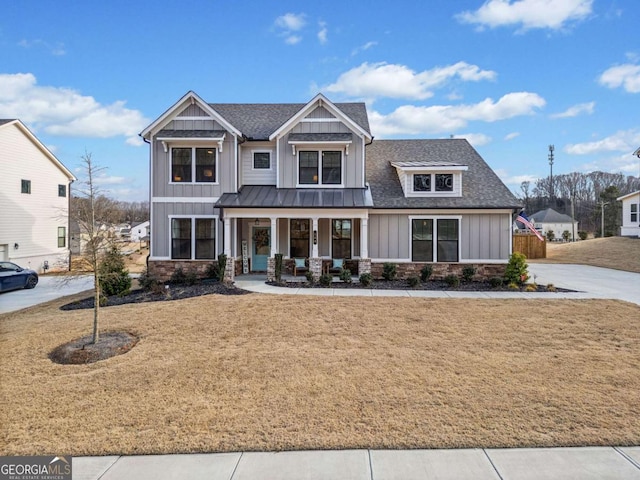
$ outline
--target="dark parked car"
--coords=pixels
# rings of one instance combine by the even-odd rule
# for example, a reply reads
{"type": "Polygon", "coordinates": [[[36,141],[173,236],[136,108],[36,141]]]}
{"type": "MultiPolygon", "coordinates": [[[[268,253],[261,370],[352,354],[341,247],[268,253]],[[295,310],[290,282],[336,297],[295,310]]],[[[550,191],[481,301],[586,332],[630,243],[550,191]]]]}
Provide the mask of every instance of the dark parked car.
{"type": "Polygon", "coordinates": [[[24,269],[14,263],[8,262],[0,262],[0,292],[21,288],[32,289],[38,284],[38,275],[35,271],[28,269],[24,269]]]}

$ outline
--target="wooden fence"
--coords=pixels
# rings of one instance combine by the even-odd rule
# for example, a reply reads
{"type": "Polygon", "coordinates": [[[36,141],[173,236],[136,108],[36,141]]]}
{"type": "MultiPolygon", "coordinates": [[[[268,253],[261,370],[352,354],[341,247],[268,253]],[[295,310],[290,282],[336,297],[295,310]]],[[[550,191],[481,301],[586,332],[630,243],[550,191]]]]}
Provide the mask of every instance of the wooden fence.
{"type": "Polygon", "coordinates": [[[540,241],[534,234],[513,234],[513,252],[523,253],[527,259],[531,259],[546,258],[546,240],[540,241]]]}

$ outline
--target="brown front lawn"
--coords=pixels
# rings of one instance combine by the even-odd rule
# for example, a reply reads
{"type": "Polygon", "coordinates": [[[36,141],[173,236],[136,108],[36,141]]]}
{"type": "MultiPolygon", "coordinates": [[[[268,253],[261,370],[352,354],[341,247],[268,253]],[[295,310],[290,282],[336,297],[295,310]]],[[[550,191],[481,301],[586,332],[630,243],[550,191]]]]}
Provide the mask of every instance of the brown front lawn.
{"type": "Polygon", "coordinates": [[[563,243],[547,242],[547,259],[529,260],[534,263],[549,263],[582,264],[640,273],[640,238],[608,237],[575,242],[576,243],[563,243]]]}
{"type": "Polygon", "coordinates": [[[129,353],[87,365],[58,365],[47,357],[57,345],[90,333],[92,310],[64,311],[46,305],[0,316],[0,454],[24,455],[60,452],[75,455],[139,454],[296,449],[497,447],[579,445],[640,445],[640,306],[611,300],[489,300],[275,296],[251,294],[242,296],[207,296],[169,302],[116,306],[102,310],[102,330],[129,331],[141,339],[129,353]]]}

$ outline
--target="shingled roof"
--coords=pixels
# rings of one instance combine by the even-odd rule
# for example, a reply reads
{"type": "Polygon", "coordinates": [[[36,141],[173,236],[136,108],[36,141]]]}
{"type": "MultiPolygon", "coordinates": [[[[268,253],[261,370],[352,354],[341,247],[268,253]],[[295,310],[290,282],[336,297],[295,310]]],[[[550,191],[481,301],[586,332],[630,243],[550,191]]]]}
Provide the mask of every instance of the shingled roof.
{"type": "Polygon", "coordinates": [[[381,209],[430,208],[467,208],[471,209],[494,208],[504,208],[513,209],[521,207],[520,203],[471,145],[464,139],[417,140],[376,140],[366,147],[366,178],[371,188],[374,208],[381,209]],[[442,162],[468,166],[468,170],[462,173],[462,197],[405,197],[395,168],[390,164],[393,162],[442,162]]]}
{"type": "MultiPolygon", "coordinates": [[[[231,104],[211,103],[210,106],[232,125],[239,130],[250,140],[268,140],[269,136],[307,105],[302,103],[280,104],[231,104]]],[[[368,118],[365,103],[339,103],[333,104],[366,131],[370,133],[368,118]]]]}

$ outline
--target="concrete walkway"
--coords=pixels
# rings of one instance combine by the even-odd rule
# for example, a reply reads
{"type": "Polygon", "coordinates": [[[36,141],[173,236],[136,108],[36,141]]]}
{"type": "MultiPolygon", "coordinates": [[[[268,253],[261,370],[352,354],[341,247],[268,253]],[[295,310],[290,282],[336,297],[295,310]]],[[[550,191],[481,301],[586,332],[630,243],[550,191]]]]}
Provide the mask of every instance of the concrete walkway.
{"type": "Polygon", "coordinates": [[[143,456],[75,457],[72,464],[74,480],[184,480],[253,480],[258,479],[281,480],[423,480],[431,479],[478,480],[640,480],[640,447],[584,447],[584,448],[419,450],[363,450],[268,452],[143,456]]]}
{"type": "Polygon", "coordinates": [[[373,297],[398,296],[428,298],[483,298],[502,299],[509,298],[530,299],[534,298],[555,299],[618,299],[640,304],[640,274],[596,267],[580,265],[548,264],[529,264],[529,274],[538,284],[545,285],[552,284],[558,287],[574,290],[576,292],[521,292],[499,291],[470,292],[460,291],[398,290],[384,290],[353,288],[291,288],[277,287],[265,284],[266,277],[258,275],[243,275],[236,277],[235,285],[243,289],[258,293],[329,296],[364,296],[373,297]]]}

